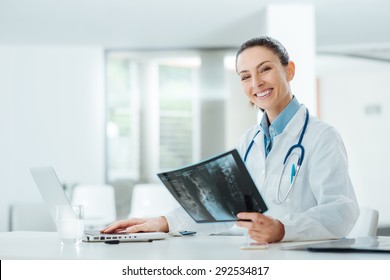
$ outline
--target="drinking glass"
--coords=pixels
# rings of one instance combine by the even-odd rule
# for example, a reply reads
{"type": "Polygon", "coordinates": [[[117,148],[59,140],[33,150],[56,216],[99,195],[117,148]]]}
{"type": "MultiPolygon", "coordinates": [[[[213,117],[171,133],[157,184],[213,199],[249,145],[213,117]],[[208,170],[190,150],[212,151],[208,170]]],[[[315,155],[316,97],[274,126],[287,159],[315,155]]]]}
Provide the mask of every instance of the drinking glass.
{"type": "Polygon", "coordinates": [[[59,236],[62,245],[78,245],[82,240],[84,232],[84,209],[82,205],[58,205],[56,208],[56,223],[59,236]]]}

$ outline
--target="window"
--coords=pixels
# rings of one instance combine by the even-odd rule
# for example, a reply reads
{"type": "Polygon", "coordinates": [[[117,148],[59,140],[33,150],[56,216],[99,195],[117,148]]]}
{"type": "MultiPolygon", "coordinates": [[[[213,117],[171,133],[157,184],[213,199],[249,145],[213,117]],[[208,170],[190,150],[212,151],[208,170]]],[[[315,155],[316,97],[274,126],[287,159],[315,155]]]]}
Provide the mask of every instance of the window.
{"type": "Polygon", "coordinates": [[[107,129],[106,152],[107,164],[106,169],[108,183],[118,180],[148,181],[156,179],[150,177],[161,170],[176,168],[192,163],[198,158],[199,142],[197,128],[199,121],[197,115],[196,87],[197,71],[200,65],[200,59],[192,56],[164,57],[159,54],[114,52],[108,52],[107,57],[107,110],[106,119],[107,129]]]}
{"type": "Polygon", "coordinates": [[[160,169],[164,170],[181,167],[194,162],[194,135],[195,128],[194,115],[196,106],[194,97],[195,79],[196,70],[188,66],[177,66],[162,63],[159,66],[159,107],[160,114],[159,116],[160,148],[159,165],[160,169]]]}
{"type": "Polygon", "coordinates": [[[121,179],[130,179],[137,180],[139,176],[139,117],[138,113],[139,109],[139,99],[137,79],[137,68],[135,63],[130,60],[119,55],[108,55],[107,60],[107,71],[106,124],[107,138],[106,136],[107,181],[112,182],[121,179]]]}
{"type": "Polygon", "coordinates": [[[234,71],[235,57],[225,50],[212,50],[210,51],[156,52],[108,51],[106,58],[107,79],[106,118],[107,131],[106,142],[106,166],[107,182],[112,183],[118,180],[141,182],[153,182],[157,180],[156,172],[179,168],[224,151],[228,147],[234,147],[244,131],[257,120],[249,108],[247,100],[241,93],[241,86],[234,71]]]}

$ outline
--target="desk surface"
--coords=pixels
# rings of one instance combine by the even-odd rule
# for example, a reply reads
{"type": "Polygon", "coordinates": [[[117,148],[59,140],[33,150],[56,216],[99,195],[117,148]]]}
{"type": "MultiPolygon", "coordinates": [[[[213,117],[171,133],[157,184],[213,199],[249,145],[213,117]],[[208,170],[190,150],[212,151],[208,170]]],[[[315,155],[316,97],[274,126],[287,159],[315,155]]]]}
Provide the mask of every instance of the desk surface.
{"type": "MultiPolygon", "coordinates": [[[[132,242],[122,243],[115,245],[110,245],[103,243],[87,243],[83,242],[78,246],[61,246],[56,232],[2,232],[0,235],[0,259],[6,260],[21,259],[81,259],[94,260],[98,259],[111,260],[128,260],[132,259],[143,260],[238,260],[262,259],[267,260],[310,260],[317,259],[324,260],[328,259],[365,260],[377,259],[390,260],[390,254],[384,253],[324,253],[295,250],[283,250],[282,246],[298,243],[282,243],[270,244],[268,249],[262,250],[241,250],[240,245],[244,240],[242,236],[201,236],[171,237],[164,240],[160,240],[151,242],[132,242]]],[[[390,241],[390,237],[381,237],[387,240],[390,241]]]]}

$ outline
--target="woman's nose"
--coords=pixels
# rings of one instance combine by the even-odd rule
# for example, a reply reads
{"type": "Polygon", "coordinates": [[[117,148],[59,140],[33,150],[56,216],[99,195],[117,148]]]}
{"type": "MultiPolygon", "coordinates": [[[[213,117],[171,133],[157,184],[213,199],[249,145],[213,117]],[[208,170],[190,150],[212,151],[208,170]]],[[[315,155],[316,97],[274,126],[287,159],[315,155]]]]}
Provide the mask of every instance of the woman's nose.
{"type": "Polygon", "coordinates": [[[257,88],[261,86],[263,83],[262,79],[258,76],[260,75],[254,75],[252,79],[252,86],[253,88],[257,88]]]}

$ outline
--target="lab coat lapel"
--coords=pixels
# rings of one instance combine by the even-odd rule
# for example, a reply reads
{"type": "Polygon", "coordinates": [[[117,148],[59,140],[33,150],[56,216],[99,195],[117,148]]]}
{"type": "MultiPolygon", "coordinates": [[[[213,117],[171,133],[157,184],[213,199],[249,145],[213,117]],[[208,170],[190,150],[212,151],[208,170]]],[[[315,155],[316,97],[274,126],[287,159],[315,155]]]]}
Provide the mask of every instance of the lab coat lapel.
{"type": "Polygon", "coordinates": [[[303,128],[305,120],[307,108],[303,105],[301,107],[291,120],[287,125],[284,131],[286,133],[290,135],[291,137],[296,138],[301,132],[303,128]]]}
{"type": "Polygon", "coordinates": [[[254,141],[256,145],[260,151],[260,153],[261,159],[265,159],[265,155],[264,138],[264,134],[263,130],[259,125],[259,129],[260,131],[254,140],[254,141]]]}

